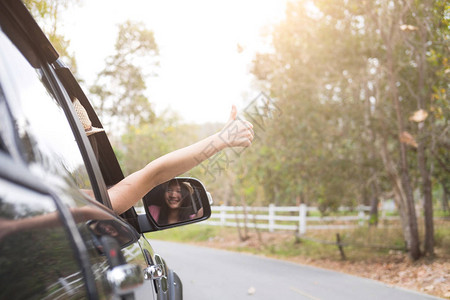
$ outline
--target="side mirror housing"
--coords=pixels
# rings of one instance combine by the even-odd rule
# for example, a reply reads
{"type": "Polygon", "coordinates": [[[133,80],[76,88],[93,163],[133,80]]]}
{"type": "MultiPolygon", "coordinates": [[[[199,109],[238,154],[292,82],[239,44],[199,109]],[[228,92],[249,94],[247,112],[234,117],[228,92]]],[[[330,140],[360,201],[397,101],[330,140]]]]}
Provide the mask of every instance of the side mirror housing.
{"type": "Polygon", "coordinates": [[[208,219],[211,214],[211,204],[212,200],[211,196],[206,190],[202,182],[194,178],[186,177],[177,177],[157,186],[144,196],[143,200],[145,215],[138,215],[138,221],[142,233],[161,230],[198,222],[208,219]]]}

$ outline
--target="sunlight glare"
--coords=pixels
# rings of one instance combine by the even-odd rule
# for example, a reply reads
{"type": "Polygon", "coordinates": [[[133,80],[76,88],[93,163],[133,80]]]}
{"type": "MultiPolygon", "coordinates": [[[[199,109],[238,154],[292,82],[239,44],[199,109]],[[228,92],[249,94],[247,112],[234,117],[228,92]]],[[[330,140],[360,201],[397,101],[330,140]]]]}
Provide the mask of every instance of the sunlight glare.
{"type": "Polygon", "coordinates": [[[241,107],[260,91],[252,91],[252,78],[248,71],[255,53],[264,51],[268,48],[267,40],[262,33],[270,33],[270,27],[284,19],[286,0],[209,1],[203,0],[183,1],[179,0],[163,1],[153,1],[133,0],[124,5],[122,1],[100,1],[86,1],[68,14],[64,32],[71,41],[71,49],[75,54],[80,75],[87,83],[92,84],[97,74],[104,66],[104,59],[113,53],[117,30],[117,25],[128,20],[144,22],[147,28],[153,31],[160,51],[159,59],[160,65],[156,71],[158,76],[147,79],[149,101],[154,105],[157,113],[169,107],[182,116],[185,121],[198,123],[209,122],[225,122],[232,104],[241,107]]]}

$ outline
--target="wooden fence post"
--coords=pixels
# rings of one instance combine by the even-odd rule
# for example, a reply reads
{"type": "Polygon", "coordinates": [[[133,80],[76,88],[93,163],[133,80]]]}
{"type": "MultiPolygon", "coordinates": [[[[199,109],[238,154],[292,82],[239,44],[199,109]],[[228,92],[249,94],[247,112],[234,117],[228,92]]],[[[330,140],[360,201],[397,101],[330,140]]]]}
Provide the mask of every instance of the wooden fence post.
{"type": "Polygon", "coordinates": [[[362,208],[360,208],[358,214],[359,223],[358,221],[359,226],[363,226],[364,224],[365,218],[365,214],[362,208]]]}
{"type": "Polygon", "coordinates": [[[307,208],[306,204],[300,204],[299,207],[299,235],[302,235],[306,233],[306,218],[307,208]]]}
{"type": "Polygon", "coordinates": [[[346,258],[343,248],[343,243],[342,245],[339,233],[336,233],[336,245],[337,245],[341,255],[341,259],[344,260],[346,260],[346,258]]]}
{"type": "Polygon", "coordinates": [[[226,213],[225,206],[226,205],[222,204],[220,206],[220,222],[221,226],[225,226],[226,220],[226,213]]]}
{"type": "Polygon", "coordinates": [[[273,204],[269,204],[269,209],[268,214],[269,220],[269,232],[273,232],[274,231],[275,217],[275,205],[273,204]]]}

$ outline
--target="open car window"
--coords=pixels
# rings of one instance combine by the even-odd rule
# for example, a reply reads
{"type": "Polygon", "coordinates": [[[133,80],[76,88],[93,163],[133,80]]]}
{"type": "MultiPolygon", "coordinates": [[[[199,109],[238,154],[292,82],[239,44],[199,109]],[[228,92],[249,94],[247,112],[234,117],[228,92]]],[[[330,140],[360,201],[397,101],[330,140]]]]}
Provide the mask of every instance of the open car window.
{"type": "MultiPolygon", "coordinates": [[[[92,147],[95,157],[90,157],[90,161],[95,160],[95,165],[93,167],[95,173],[95,177],[99,179],[99,187],[102,194],[99,198],[108,200],[102,203],[111,208],[107,192],[107,188],[115,185],[124,178],[123,173],[107,135],[105,131],[89,135],[89,147],[92,147]]],[[[53,65],[55,71],[68,94],[79,101],[86,111],[93,127],[103,128],[103,127],[98,117],[91,104],[72,73],[62,62],[58,60],[53,65]]],[[[133,206],[122,214],[121,216],[139,231],[137,216],[133,206]]]]}

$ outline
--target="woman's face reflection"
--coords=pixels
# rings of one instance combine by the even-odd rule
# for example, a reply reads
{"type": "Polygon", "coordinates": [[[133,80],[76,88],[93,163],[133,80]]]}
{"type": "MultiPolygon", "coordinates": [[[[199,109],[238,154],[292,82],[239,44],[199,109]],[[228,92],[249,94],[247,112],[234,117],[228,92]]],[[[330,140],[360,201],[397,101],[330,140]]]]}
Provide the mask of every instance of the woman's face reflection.
{"type": "Polygon", "coordinates": [[[113,237],[117,237],[119,234],[115,227],[112,225],[111,224],[99,223],[99,229],[104,233],[109,235],[113,237]]]}
{"type": "Polygon", "coordinates": [[[165,193],[165,201],[169,208],[173,209],[177,209],[181,207],[182,201],[182,194],[180,185],[177,183],[171,183],[168,187],[165,193]]]}

